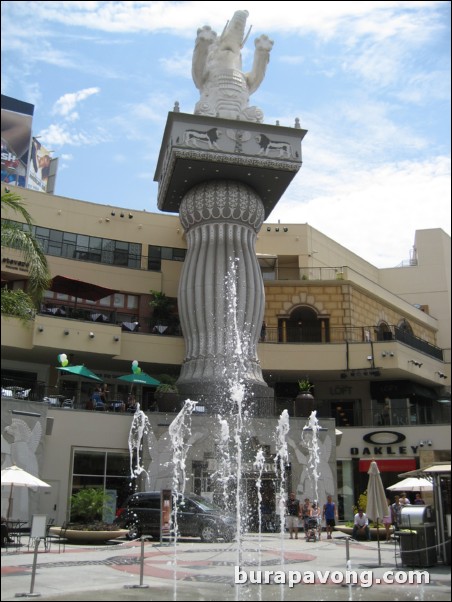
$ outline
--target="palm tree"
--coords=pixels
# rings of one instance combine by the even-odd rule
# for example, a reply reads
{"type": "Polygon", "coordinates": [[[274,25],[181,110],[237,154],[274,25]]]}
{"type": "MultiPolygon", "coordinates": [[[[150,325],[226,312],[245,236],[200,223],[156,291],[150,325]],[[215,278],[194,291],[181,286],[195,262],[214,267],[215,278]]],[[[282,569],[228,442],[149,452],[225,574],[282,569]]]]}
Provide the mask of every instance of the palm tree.
{"type": "Polygon", "coordinates": [[[1,289],[1,314],[14,315],[23,319],[28,319],[33,315],[33,311],[40,300],[44,292],[50,286],[51,276],[46,257],[38,242],[32,232],[32,219],[21,197],[16,193],[5,189],[1,196],[2,213],[6,210],[17,213],[24,219],[29,228],[23,229],[20,225],[5,221],[1,222],[1,246],[17,249],[22,252],[25,261],[28,265],[28,271],[29,277],[27,294],[19,290],[1,289]]]}

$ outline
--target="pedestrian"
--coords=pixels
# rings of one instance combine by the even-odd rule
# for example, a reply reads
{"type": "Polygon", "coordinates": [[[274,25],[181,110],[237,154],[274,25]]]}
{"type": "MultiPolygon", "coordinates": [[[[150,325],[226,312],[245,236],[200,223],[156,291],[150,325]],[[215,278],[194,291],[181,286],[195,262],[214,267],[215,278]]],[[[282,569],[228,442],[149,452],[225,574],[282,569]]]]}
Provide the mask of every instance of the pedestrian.
{"type": "Polygon", "coordinates": [[[405,492],[403,492],[400,497],[400,503],[402,506],[411,505],[411,503],[405,492]]]}
{"type": "Polygon", "coordinates": [[[369,522],[367,516],[364,512],[360,507],[354,517],[354,524],[353,529],[352,538],[357,540],[361,537],[367,540],[371,541],[371,536],[369,526],[369,522]]]}
{"type": "Polygon", "coordinates": [[[392,523],[395,531],[399,530],[401,526],[401,517],[402,505],[400,502],[400,496],[395,495],[394,501],[391,505],[391,513],[392,523]]]}
{"type": "Polygon", "coordinates": [[[311,516],[312,507],[309,498],[306,498],[301,508],[301,515],[303,522],[303,526],[305,537],[306,540],[308,537],[308,523],[311,516]]]}
{"type": "Polygon", "coordinates": [[[312,504],[311,514],[311,518],[316,520],[317,524],[316,528],[319,541],[321,540],[321,511],[319,506],[317,502],[315,500],[312,504]]]}
{"type": "Polygon", "coordinates": [[[93,409],[99,411],[104,411],[106,407],[106,405],[104,401],[104,394],[102,388],[99,386],[97,386],[94,392],[91,397],[91,398],[93,405],[93,409]]]}
{"type": "Polygon", "coordinates": [[[390,528],[392,524],[392,520],[391,505],[389,498],[386,498],[387,504],[387,512],[383,518],[383,523],[385,527],[386,533],[386,543],[390,543],[391,541],[391,535],[390,528]]]}
{"type": "Polygon", "coordinates": [[[327,501],[323,507],[322,518],[325,520],[326,524],[327,539],[332,539],[332,533],[338,518],[336,505],[333,501],[331,495],[327,495],[327,501]]]}
{"type": "Polygon", "coordinates": [[[298,539],[298,522],[301,515],[300,504],[298,500],[295,495],[295,492],[291,492],[288,497],[286,510],[287,514],[287,524],[289,531],[290,539],[293,539],[293,535],[295,535],[295,539],[298,539]]]}
{"type": "Polygon", "coordinates": [[[135,396],[132,392],[128,395],[127,406],[127,412],[131,413],[135,413],[137,409],[137,404],[135,396]]]}
{"type": "Polygon", "coordinates": [[[420,493],[416,493],[414,503],[414,505],[425,505],[425,502],[422,497],[420,493]]]}

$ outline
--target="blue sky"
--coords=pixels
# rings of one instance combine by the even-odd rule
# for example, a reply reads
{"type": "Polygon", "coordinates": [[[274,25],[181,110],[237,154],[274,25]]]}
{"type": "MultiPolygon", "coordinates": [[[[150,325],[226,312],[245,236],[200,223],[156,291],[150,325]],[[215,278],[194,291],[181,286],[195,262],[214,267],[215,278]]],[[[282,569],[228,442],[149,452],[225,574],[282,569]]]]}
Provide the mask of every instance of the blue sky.
{"type": "Polygon", "coordinates": [[[249,101],[264,111],[264,122],[292,127],[297,116],[308,133],[303,142],[303,166],[267,221],[309,224],[379,267],[392,267],[408,259],[416,229],[441,228],[450,234],[450,5],[449,1],[317,2],[44,2],[4,1],[2,5],[2,93],[35,105],[33,132],[60,159],[55,194],[109,205],[156,212],[157,186],[153,179],[167,114],[178,100],[182,112],[192,113],[200,95],[191,78],[191,61],[197,28],[207,24],[219,33],[236,9],[247,9],[252,30],[243,52],[244,71],[250,70],[255,38],[265,33],[275,42],[264,81],[249,101]]]}

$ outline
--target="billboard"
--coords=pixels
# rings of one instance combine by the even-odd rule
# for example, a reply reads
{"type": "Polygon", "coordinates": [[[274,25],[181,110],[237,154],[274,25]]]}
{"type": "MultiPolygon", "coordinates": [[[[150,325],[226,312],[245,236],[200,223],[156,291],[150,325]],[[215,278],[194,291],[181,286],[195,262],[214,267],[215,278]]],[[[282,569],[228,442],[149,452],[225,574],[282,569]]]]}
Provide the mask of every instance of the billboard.
{"type": "Polygon", "coordinates": [[[34,105],[3,95],[1,95],[1,174],[2,182],[26,188],[28,165],[29,161],[31,138],[32,124],[34,105]]]}
{"type": "Polygon", "coordinates": [[[33,137],[32,139],[30,160],[28,180],[28,188],[34,190],[44,192],[48,191],[49,178],[51,174],[50,167],[51,169],[52,158],[48,149],[41,144],[37,138],[33,137]]]}

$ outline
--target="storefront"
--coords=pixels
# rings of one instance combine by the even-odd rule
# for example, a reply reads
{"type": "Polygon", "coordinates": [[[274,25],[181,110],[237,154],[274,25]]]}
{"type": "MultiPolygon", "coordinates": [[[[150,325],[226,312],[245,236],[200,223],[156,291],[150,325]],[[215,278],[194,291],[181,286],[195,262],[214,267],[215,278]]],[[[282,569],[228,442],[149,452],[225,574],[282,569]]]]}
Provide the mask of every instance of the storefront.
{"type": "MultiPolygon", "coordinates": [[[[440,459],[442,455],[448,453],[450,430],[448,425],[430,425],[426,427],[417,426],[396,428],[390,427],[378,429],[374,428],[363,428],[343,429],[343,434],[337,452],[338,506],[341,520],[351,520],[360,495],[365,492],[368,482],[368,469],[371,460],[376,460],[385,489],[400,480],[399,475],[404,472],[415,470],[420,467],[422,453],[440,459]]],[[[391,502],[393,496],[389,495],[391,502]]]]}

